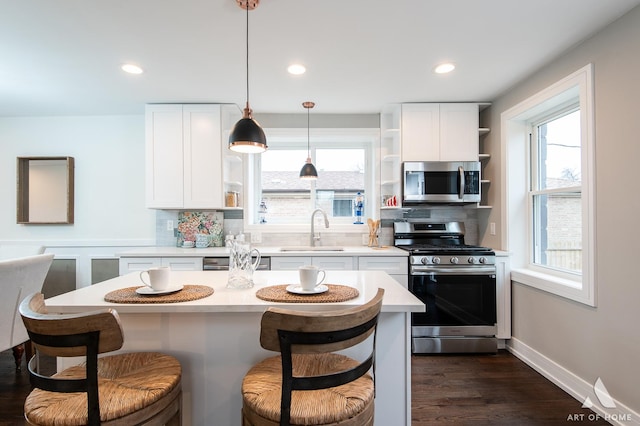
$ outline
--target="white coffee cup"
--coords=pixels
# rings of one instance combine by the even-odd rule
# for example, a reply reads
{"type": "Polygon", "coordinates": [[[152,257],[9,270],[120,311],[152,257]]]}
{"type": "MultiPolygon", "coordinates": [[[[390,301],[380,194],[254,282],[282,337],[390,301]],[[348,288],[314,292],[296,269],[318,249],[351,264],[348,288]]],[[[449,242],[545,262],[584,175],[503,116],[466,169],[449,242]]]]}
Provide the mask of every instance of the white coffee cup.
{"type": "Polygon", "coordinates": [[[170,281],[170,267],[158,267],[154,268],[140,272],[140,279],[146,286],[150,287],[155,291],[160,291],[165,290],[169,287],[170,281]],[[145,279],[145,273],[148,277],[148,283],[145,279]]]}
{"type": "Polygon", "coordinates": [[[316,287],[324,281],[326,274],[324,270],[320,269],[316,266],[306,265],[299,267],[299,273],[301,288],[305,291],[313,291],[316,287]],[[317,276],[321,273],[322,275],[319,281],[317,276]]]}

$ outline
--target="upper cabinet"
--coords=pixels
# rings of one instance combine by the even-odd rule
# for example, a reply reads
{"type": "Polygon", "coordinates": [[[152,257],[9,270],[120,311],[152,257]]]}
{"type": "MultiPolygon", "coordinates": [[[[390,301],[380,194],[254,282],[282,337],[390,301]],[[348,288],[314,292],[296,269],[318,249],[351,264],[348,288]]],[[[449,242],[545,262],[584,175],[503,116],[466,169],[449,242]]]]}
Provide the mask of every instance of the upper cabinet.
{"type": "Polygon", "coordinates": [[[414,104],[402,104],[401,130],[402,134],[402,161],[478,161],[479,155],[478,137],[479,121],[479,106],[475,103],[416,103],[414,104]]]}
{"type": "MultiPolygon", "coordinates": [[[[226,127],[233,124],[241,115],[236,105],[188,104],[146,105],[145,131],[146,135],[146,206],[150,208],[168,209],[196,208],[200,209],[225,208],[225,193],[230,190],[229,176],[237,173],[237,167],[242,174],[242,158],[227,150],[225,135],[230,131],[226,127]],[[233,172],[228,171],[231,166],[236,168],[233,172]]],[[[241,182],[236,182],[233,189],[237,191],[241,182]]]]}

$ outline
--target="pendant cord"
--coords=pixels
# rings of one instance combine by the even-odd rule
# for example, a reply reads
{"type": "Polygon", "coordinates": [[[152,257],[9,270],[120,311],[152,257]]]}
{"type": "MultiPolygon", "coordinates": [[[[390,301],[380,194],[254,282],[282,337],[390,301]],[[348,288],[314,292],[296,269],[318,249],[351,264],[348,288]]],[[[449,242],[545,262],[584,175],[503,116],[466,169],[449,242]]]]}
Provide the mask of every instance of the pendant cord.
{"type": "Polygon", "coordinates": [[[310,158],[310,108],[307,108],[308,116],[308,124],[307,128],[308,132],[308,158],[310,158]]]}
{"type": "Polygon", "coordinates": [[[247,0],[246,3],[246,85],[247,105],[247,109],[249,106],[249,0],[247,0]]]}

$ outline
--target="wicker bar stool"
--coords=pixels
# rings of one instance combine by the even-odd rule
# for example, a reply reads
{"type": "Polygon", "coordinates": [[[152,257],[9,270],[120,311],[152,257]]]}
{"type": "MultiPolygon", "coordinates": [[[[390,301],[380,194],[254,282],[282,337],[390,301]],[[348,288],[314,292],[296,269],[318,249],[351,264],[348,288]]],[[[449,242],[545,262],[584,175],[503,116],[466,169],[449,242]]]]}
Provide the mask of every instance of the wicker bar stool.
{"type": "Polygon", "coordinates": [[[342,310],[318,312],[297,311],[271,307],[262,315],[260,344],[265,349],[280,352],[279,356],[268,358],[252,367],[244,377],[242,385],[243,406],[242,410],[243,426],[326,425],[356,426],[373,425],[375,386],[375,336],[384,290],[379,288],[376,296],[364,305],[342,310]],[[334,352],[357,345],[368,347],[366,360],[360,361],[334,352]],[[372,335],[372,342],[365,342],[372,335]]]}
{"type": "Polygon", "coordinates": [[[59,357],[86,356],[86,364],[71,367],[49,377],[35,371],[35,356],[28,364],[31,382],[34,388],[25,401],[25,418],[28,424],[40,426],[91,425],[181,425],[181,365],[173,356],[152,352],[129,353],[98,357],[98,354],[119,350],[123,344],[123,333],[118,314],[115,310],[107,309],[85,313],[56,315],[48,314],[42,293],[34,293],[22,301],[19,310],[28,333],[37,351],[47,355],[59,357]]]}

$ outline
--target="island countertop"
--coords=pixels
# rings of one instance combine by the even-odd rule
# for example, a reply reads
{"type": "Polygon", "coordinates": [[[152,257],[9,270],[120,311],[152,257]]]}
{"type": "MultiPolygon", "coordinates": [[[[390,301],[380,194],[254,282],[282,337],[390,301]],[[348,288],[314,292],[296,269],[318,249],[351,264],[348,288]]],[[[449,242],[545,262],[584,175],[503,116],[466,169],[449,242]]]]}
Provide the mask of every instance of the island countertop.
{"type": "Polygon", "coordinates": [[[340,284],[356,288],[360,295],[356,298],[345,302],[333,303],[278,303],[261,300],[255,294],[258,289],[269,286],[283,284],[295,284],[299,282],[297,271],[255,271],[254,276],[254,287],[246,289],[227,289],[228,271],[171,271],[171,285],[189,284],[213,287],[214,293],[206,298],[193,301],[174,303],[112,303],[104,301],[104,296],[111,291],[129,287],[144,286],[137,271],[51,298],[46,301],[50,311],[63,313],[70,312],[80,312],[88,310],[109,307],[114,307],[121,313],[222,312],[262,312],[269,306],[285,305],[308,310],[321,310],[344,306],[353,306],[365,303],[375,295],[378,287],[385,288],[382,312],[423,312],[425,308],[422,302],[387,274],[379,271],[336,271],[328,270],[324,284],[340,284]]]}

